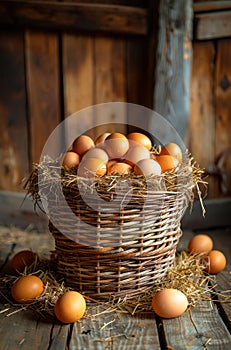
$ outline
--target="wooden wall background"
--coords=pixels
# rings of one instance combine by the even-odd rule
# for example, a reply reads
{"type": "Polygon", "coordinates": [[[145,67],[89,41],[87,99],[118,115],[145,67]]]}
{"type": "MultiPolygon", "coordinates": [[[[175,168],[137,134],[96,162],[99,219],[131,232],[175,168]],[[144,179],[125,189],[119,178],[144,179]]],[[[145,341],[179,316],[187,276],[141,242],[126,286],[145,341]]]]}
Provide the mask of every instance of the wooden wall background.
{"type": "MultiPolygon", "coordinates": [[[[128,101],[151,107],[152,91],[149,87],[153,73],[149,67],[152,57],[148,55],[150,42],[143,24],[146,14],[146,1],[142,2],[143,7],[139,7],[135,1],[125,1],[124,5],[134,4],[129,9],[130,24],[127,24],[126,12],[117,0],[118,6],[114,8],[107,7],[108,1],[101,1],[102,5],[95,8],[98,12],[98,21],[92,30],[83,31],[81,27],[70,31],[68,27],[61,30],[63,24],[56,13],[56,22],[52,28],[45,29],[31,25],[19,26],[14,25],[14,15],[20,17],[22,22],[30,21],[28,2],[25,2],[25,9],[17,8],[17,1],[13,5],[8,18],[12,19],[13,23],[5,23],[5,17],[9,2],[5,1],[6,7],[2,5],[0,14],[1,20],[4,24],[0,31],[0,111],[1,118],[0,129],[1,140],[0,145],[0,190],[21,191],[21,179],[28,174],[31,168],[32,162],[38,162],[43,147],[52,130],[66,117],[83,108],[99,103],[111,101],[128,101]],[[107,11],[112,17],[110,28],[104,28],[103,20],[107,11]]],[[[72,1],[72,3],[81,3],[81,1],[72,1]]],[[[83,5],[83,13],[87,12],[83,5]]]]}
{"type": "MultiPolygon", "coordinates": [[[[127,101],[153,108],[153,95],[155,81],[156,48],[158,33],[158,11],[159,1],[120,0],[114,1],[93,1],[87,11],[85,1],[57,1],[56,8],[50,1],[17,1],[1,1],[0,8],[0,165],[0,190],[22,192],[21,180],[29,173],[33,162],[37,162],[44,144],[51,132],[65,117],[85,107],[102,102],[115,101],[127,101]],[[72,11],[78,6],[78,11],[72,11]]],[[[194,12],[193,53],[190,93],[190,113],[188,133],[185,141],[199,164],[210,172],[209,189],[209,197],[217,197],[231,195],[231,157],[228,151],[231,147],[231,30],[230,25],[231,1],[198,2],[194,1],[193,8],[194,12]],[[226,152],[221,173],[218,160],[226,152]],[[217,24],[217,32],[214,28],[215,20],[217,24]]]]}
{"type": "Polygon", "coordinates": [[[199,163],[209,172],[209,197],[215,198],[231,196],[231,1],[218,1],[202,2],[198,0],[194,2],[194,25],[193,48],[193,60],[191,76],[191,90],[190,113],[189,136],[189,147],[199,163]]]}

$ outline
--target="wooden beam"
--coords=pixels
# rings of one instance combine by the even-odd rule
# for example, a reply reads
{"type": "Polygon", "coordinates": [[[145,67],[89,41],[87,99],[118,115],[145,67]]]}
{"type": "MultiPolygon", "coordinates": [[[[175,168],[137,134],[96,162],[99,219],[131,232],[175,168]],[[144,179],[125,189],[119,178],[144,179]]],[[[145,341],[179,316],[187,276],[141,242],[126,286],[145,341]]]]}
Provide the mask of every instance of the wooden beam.
{"type": "Polygon", "coordinates": [[[231,1],[229,0],[230,1],[225,0],[227,1],[213,1],[195,2],[193,5],[193,9],[194,13],[197,12],[202,12],[215,11],[219,11],[229,9],[231,9],[231,1]]]}
{"type": "Polygon", "coordinates": [[[15,26],[39,28],[72,30],[87,31],[108,31],[118,33],[123,33],[139,35],[146,35],[148,32],[148,11],[142,8],[116,5],[71,3],[48,1],[39,1],[27,0],[23,1],[13,0],[4,0],[0,2],[0,26],[15,26]]]}
{"type": "Polygon", "coordinates": [[[166,118],[173,126],[181,137],[185,138],[188,129],[189,111],[189,105],[190,99],[189,94],[192,51],[191,43],[193,15],[192,4],[192,0],[173,0],[160,0],[159,15],[159,26],[158,41],[156,57],[156,68],[154,94],[154,110],[166,118]]]}
{"type": "Polygon", "coordinates": [[[200,40],[204,40],[222,38],[231,36],[231,10],[229,11],[223,11],[215,12],[201,13],[195,14],[194,21],[194,39],[200,40]]]}

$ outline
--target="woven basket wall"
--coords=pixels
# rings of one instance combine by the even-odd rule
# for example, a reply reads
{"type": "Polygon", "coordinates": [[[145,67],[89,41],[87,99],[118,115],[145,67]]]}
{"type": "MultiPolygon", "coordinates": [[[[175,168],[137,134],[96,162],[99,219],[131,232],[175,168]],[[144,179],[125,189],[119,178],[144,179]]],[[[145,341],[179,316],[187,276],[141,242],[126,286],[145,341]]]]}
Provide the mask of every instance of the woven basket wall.
{"type": "Polygon", "coordinates": [[[188,184],[182,191],[160,191],[154,186],[153,190],[149,190],[147,199],[147,188],[133,183],[133,194],[128,204],[118,211],[118,203],[125,194],[120,188],[120,196],[115,196],[112,191],[108,191],[106,184],[98,192],[105,201],[105,206],[94,204],[94,209],[88,204],[95,201],[95,196],[90,192],[85,191],[87,198],[83,200],[79,192],[79,188],[74,181],[71,185],[64,182],[63,187],[64,200],[57,200],[54,189],[49,197],[49,214],[55,221],[49,223],[49,228],[55,240],[55,247],[58,259],[57,265],[58,273],[64,278],[67,285],[91,297],[98,299],[108,299],[111,295],[116,298],[131,298],[138,294],[147,290],[160,281],[173,264],[177,246],[181,233],[180,222],[188,204],[188,199],[192,192],[192,184],[188,184]]]}

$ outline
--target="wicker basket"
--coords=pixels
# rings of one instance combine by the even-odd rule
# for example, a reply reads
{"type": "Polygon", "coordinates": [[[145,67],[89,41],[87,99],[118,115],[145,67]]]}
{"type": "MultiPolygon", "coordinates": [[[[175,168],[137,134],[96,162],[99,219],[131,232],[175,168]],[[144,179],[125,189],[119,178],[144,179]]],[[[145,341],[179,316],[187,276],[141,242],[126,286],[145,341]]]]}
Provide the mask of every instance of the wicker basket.
{"type": "MultiPolygon", "coordinates": [[[[127,178],[132,184],[132,194],[126,206],[121,207],[121,199],[127,195],[127,189],[122,186],[116,196],[115,186],[111,186],[112,180],[109,176],[99,179],[99,183],[94,185],[97,189],[99,204],[97,204],[94,193],[88,183],[88,178],[76,183],[76,175],[62,174],[62,189],[63,197],[57,196],[57,183],[54,170],[48,177],[44,168],[40,165],[42,177],[39,194],[36,185],[36,201],[48,188],[47,209],[50,219],[49,228],[55,240],[55,247],[57,255],[57,268],[59,275],[63,277],[67,285],[95,299],[108,299],[111,295],[115,298],[131,298],[159,283],[173,263],[178,242],[181,234],[180,222],[189,202],[193,197],[193,192],[196,185],[201,176],[201,172],[192,165],[192,158],[186,157],[185,161],[176,171],[164,174],[158,177],[150,178],[148,187],[147,180],[140,177],[127,178]],[[85,199],[82,199],[80,187],[84,187],[85,199]],[[181,184],[179,189],[176,184],[180,178],[181,184]],[[164,182],[166,190],[161,190],[164,182]],[[88,204],[94,202],[94,207],[88,204]]],[[[117,179],[113,178],[113,183],[123,183],[117,179]]],[[[31,182],[35,181],[38,177],[34,176],[31,182]]]]}

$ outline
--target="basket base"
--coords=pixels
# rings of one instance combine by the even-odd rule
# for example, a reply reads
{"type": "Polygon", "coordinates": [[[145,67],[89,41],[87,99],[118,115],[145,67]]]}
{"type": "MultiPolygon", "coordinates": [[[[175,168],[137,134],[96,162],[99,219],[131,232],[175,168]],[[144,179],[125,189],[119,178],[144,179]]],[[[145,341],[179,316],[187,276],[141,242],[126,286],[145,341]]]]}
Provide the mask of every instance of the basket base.
{"type": "Polygon", "coordinates": [[[160,283],[161,279],[165,276],[166,272],[172,267],[174,262],[177,244],[182,233],[179,227],[171,231],[170,239],[163,239],[157,245],[158,238],[156,238],[155,243],[144,246],[139,245],[131,247],[121,247],[110,249],[98,248],[93,248],[80,245],[70,240],[52,226],[52,233],[55,239],[56,247],[56,252],[58,261],[57,266],[57,272],[63,278],[67,286],[97,300],[107,300],[111,298],[117,299],[122,298],[131,298],[147,291],[155,285],[160,283]]]}

